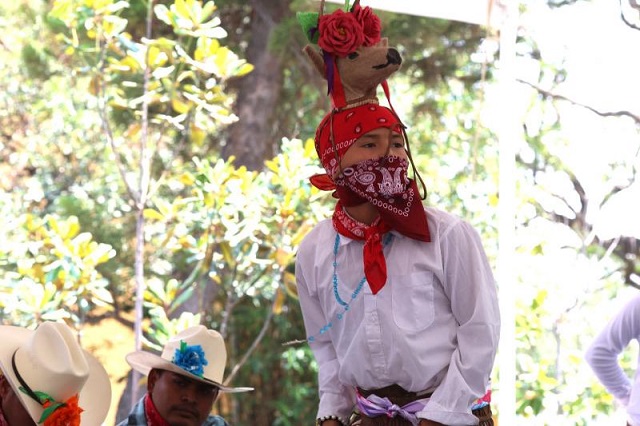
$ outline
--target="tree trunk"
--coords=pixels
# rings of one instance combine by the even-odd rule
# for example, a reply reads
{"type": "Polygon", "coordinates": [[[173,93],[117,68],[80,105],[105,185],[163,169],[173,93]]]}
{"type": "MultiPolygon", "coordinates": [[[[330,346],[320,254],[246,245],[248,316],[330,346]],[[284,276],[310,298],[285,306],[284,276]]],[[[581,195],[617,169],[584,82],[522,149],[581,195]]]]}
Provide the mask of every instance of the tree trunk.
{"type": "Polygon", "coordinates": [[[289,0],[251,0],[252,10],[251,35],[245,58],[255,66],[254,70],[240,81],[238,96],[233,110],[240,119],[228,128],[226,143],[222,148],[222,156],[226,159],[235,155],[235,166],[244,166],[251,170],[261,170],[265,160],[274,157],[278,141],[274,140],[274,127],[273,118],[280,99],[283,78],[282,61],[279,53],[270,51],[269,42],[276,27],[289,12],[289,0]]]}

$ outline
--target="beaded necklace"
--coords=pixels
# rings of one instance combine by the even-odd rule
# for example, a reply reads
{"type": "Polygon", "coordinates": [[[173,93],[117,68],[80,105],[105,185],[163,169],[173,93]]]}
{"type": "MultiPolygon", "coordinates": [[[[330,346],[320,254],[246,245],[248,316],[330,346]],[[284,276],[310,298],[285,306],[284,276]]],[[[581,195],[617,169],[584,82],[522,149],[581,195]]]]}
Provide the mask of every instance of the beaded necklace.
{"type": "MultiPolygon", "coordinates": [[[[338,284],[337,269],[338,265],[337,260],[337,255],[340,242],[340,234],[336,233],[333,250],[334,259],[332,264],[333,268],[332,281],[333,293],[336,300],[339,305],[342,306],[342,311],[337,313],[334,320],[341,321],[348,310],[349,311],[351,303],[355,300],[362,289],[366,281],[366,277],[363,277],[359,282],[355,289],[352,293],[349,301],[345,302],[340,295],[338,289],[338,284]]],[[[333,321],[330,321],[320,329],[318,334],[322,335],[328,331],[333,325],[333,321]]],[[[393,234],[389,232],[383,237],[383,247],[386,247],[392,239],[393,234]]],[[[315,335],[307,338],[308,343],[315,342],[315,335]]]]}

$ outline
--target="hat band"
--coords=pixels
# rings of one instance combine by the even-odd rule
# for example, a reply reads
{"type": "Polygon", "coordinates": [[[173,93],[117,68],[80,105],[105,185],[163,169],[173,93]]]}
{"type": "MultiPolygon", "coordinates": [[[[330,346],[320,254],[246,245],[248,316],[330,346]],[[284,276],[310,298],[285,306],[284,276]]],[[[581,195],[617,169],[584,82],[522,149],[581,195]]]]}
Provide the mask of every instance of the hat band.
{"type": "Polygon", "coordinates": [[[58,402],[53,397],[42,391],[33,391],[27,384],[18,371],[15,361],[16,350],[12,356],[12,368],[15,375],[21,386],[19,390],[26,394],[44,408],[38,424],[48,425],[47,419],[55,412],[59,410],[63,410],[62,418],[66,419],[73,424],[80,424],[80,414],[85,410],[78,406],[79,394],[73,396],[64,402],[58,402]]]}
{"type": "Polygon", "coordinates": [[[21,390],[40,405],[43,405],[44,401],[42,401],[32,389],[28,385],[24,379],[23,379],[18,370],[15,361],[15,357],[17,350],[12,354],[12,368],[15,375],[17,379],[21,385],[21,390]]]}

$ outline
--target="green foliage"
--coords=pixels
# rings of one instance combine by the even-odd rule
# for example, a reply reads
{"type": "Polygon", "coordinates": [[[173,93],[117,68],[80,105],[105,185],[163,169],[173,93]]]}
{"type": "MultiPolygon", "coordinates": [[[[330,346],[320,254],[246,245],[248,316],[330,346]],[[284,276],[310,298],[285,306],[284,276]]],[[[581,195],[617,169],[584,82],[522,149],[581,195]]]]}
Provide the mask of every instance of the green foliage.
{"type": "MultiPolygon", "coordinates": [[[[332,199],[311,187],[305,179],[316,171],[312,140],[276,140],[280,154],[265,162],[264,170],[252,172],[220,159],[215,149],[220,129],[233,121],[231,85],[253,68],[238,55],[246,52],[254,17],[247,2],[164,1],[155,5],[152,37],[144,35],[148,2],[100,0],[2,3],[0,7],[0,188],[1,239],[7,243],[0,246],[0,311],[4,322],[29,326],[49,318],[80,323],[114,308],[113,316],[131,311],[136,204],[127,191],[139,177],[140,144],[145,142],[151,166],[145,214],[145,347],[157,350],[177,330],[199,322],[224,331],[229,347],[229,366],[243,362],[232,383],[256,387],[255,393],[224,398],[216,409],[242,425],[268,418],[275,425],[292,425],[313,419],[317,402],[316,367],[307,345],[282,345],[305,336],[296,296],[293,266],[297,244],[317,221],[330,215],[332,199]],[[141,106],[150,105],[145,140],[141,106]]],[[[582,362],[583,350],[595,332],[589,324],[604,319],[599,304],[618,295],[621,263],[608,259],[610,245],[582,243],[591,230],[560,214],[581,199],[573,194],[560,210],[556,182],[567,185],[577,178],[558,151],[565,147],[559,110],[536,95],[531,98],[526,125],[526,146],[519,146],[517,234],[516,282],[500,284],[517,286],[517,409],[520,420],[552,425],[557,417],[573,424],[595,424],[616,408],[611,397],[582,362]],[[572,274],[561,274],[559,263],[568,266],[572,274]]],[[[482,65],[470,56],[493,35],[477,26],[381,13],[385,35],[400,48],[406,62],[392,85],[392,102],[407,125],[414,158],[429,188],[428,203],[470,219],[479,230],[493,260],[497,246],[498,150],[495,135],[482,126],[483,92],[492,82],[491,62],[483,81],[482,65]]],[[[293,17],[282,23],[268,45],[283,58],[283,100],[278,107],[277,129],[287,135],[311,136],[327,107],[325,82],[311,79],[299,62],[306,36],[293,17]]],[[[539,81],[560,81],[567,76],[558,64],[541,64],[539,81]]],[[[541,57],[534,39],[519,38],[519,51],[532,58],[541,57]]],[[[631,376],[638,349],[625,352],[619,361],[631,376]]],[[[290,10],[315,11],[308,1],[296,0],[290,10]]],[[[613,165],[603,181],[615,176],[623,165],[613,165]]],[[[637,262],[628,265],[630,271],[640,272],[637,262]]]]}
{"type": "MultiPolygon", "coordinates": [[[[296,246],[313,224],[321,217],[327,215],[326,207],[316,202],[309,203],[309,199],[321,197],[317,190],[302,180],[317,169],[313,164],[314,149],[312,141],[290,140],[283,143],[283,152],[267,163],[267,169],[262,173],[250,172],[243,167],[235,168],[232,160],[212,162],[195,158],[193,165],[186,165],[179,177],[183,186],[172,184],[179,192],[171,196],[171,188],[160,188],[165,197],[157,199],[154,207],[144,211],[149,223],[149,241],[155,248],[158,262],[150,264],[149,270],[155,276],[179,276],[178,272],[170,272],[173,264],[193,271],[179,283],[176,279],[169,280],[163,285],[150,281],[146,299],[155,305],[164,306],[170,315],[183,300],[180,296],[185,292],[200,291],[208,285],[220,286],[225,296],[234,300],[246,296],[261,296],[273,301],[279,297],[279,291],[295,295],[295,282],[288,268],[293,264],[296,246]],[[178,194],[190,194],[184,198],[178,194]]],[[[278,313],[283,307],[277,303],[274,308],[278,313]]]]}
{"type": "Polygon", "coordinates": [[[307,38],[310,43],[317,44],[319,37],[319,33],[317,29],[318,25],[318,19],[319,13],[315,12],[299,12],[295,15],[301,27],[303,32],[307,38]],[[311,32],[315,27],[315,31],[313,33],[311,32]]]}
{"type": "MultiPolygon", "coordinates": [[[[70,0],[57,0],[49,15],[52,22],[64,23],[59,49],[74,62],[77,71],[90,78],[88,85],[89,91],[114,109],[114,119],[128,127],[127,135],[135,140],[140,134],[137,112],[143,101],[148,103],[152,111],[151,123],[189,136],[195,146],[203,145],[206,132],[212,132],[222,123],[229,123],[235,119],[230,110],[231,99],[222,89],[228,79],[245,75],[253,68],[217,40],[226,36],[226,31],[221,28],[214,3],[189,0],[179,0],[168,7],[163,4],[156,5],[154,11],[158,20],[168,25],[172,34],[155,38],[142,37],[137,41],[128,31],[128,20],[121,16],[130,6],[125,2],[97,1],[78,4],[70,0]],[[145,72],[151,76],[147,86],[144,81],[145,72]]],[[[168,32],[159,27],[158,32],[162,34],[168,32]]]]}
{"type": "Polygon", "coordinates": [[[97,266],[108,261],[115,254],[110,246],[93,241],[89,233],[81,232],[77,219],[73,216],[63,220],[51,215],[41,219],[27,214],[21,218],[17,228],[8,236],[12,242],[4,250],[5,260],[2,273],[4,291],[0,295],[0,308],[6,317],[11,317],[14,323],[26,325],[46,320],[69,318],[80,327],[90,311],[99,308],[108,309],[113,299],[106,288],[107,283],[96,269],[97,266]]]}
{"type": "Polygon", "coordinates": [[[236,397],[245,412],[259,412],[268,408],[278,413],[278,424],[292,424],[303,415],[307,418],[313,417],[313,402],[317,397],[309,348],[296,348],[295,356],[282,343],[305,338],[297,300],[293,265],[296,247],[307,232],[320,218],[329,216],[331,205],[323,202],[327,198],[307,182],[306,178],[317,171],[313,141],[284,140],[281,154],[266,162],[264,172],[249,172],[244,167],[236,168],[232,161],[195,159],[174,172],[178,178],[159,188],[153,205],[146,209],[148,245],[154,249],[147,266],[148,276],[145,304],[150,320],[146,332],[148,346],[155,349],[178,327],[194,321],[216,328],[226,335],[232,365],[248,352],[261,327],[266,326],[269,331],[259,342],[259,346],[238,372],[234,383],[253,386],[265,393],[263,400],[253,395],[236,397]],[[272,398],[281,386],[271,388],[279,376],[288,383],[286,397],[272,398]],[[285,410],[282,402],[291,398],[301,403],[300,408],[285,410]],[[211,301],[208,305],[201,305],[204,299],[211,301]],[[201,297],[213,293],[213,298],[201,297]]]}
{"type": "Polygon", "coordinates": [[[162,306],[158,305],[150,307],[150,314],[149,337],[145,339],[145,346],[160,353],[170,338],[174,336],[186,328],[201,324],[201,315],[188,312],[183,312],[179,317],[171,319],[166,316],[166,313],[162,306]]]}
{"type": "Polygon", "coordinates": [[[515,337],[518,343],[517,354],[517,369],[519,373],[518,380],[516,379],[518,408],[517,413],[526,416],[535,416],[540,413],[544,404],[544,393],[557,385],[557,381],[549,375],[549,363],[553,359],[546,356],[551,348],[543,348],[541,339],[544,329],[541,319],[548,316],[544,311],[544,302],[547,296],[546,292],[540,291],[532,301],[530,305],[518,310],[520,314],[516,319],[516,332],[520,333],[515,337]]]}

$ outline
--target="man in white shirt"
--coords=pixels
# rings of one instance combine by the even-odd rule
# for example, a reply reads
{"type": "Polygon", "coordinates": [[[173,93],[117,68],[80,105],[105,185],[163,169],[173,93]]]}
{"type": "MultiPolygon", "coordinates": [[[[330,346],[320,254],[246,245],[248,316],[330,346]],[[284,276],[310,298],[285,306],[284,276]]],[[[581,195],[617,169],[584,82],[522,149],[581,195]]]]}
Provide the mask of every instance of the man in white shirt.
{"type": "Polygon", "coordinates": [[[368,54],[388,45],[380,36],[380,21],[368,7],[360,7],[357,0],[349,12],[337,11],[306,23],[308,38],[322,49],[314,63],[327,80],[333,108],[316,129],[315,148],[326,173],[311,177],[312,185],[332,192],[338,200],[332,219],[321,222],[301,241],[296,260],[296,281],[308,340],[317,362],[320,399],[316,424],[327,426],[355,424],[366,426],[492,425],[489,382],[498,343],[500,322],[495,281],[477,232],[468,223],[448,213],[421,204],[427,192],[413,164],[402,124],[393,110],[379,105],[374,93],[379,82],[389,97],[385,80],[378,80],[382,72],[385,79],[401,62],[398,52],[388,48],[381,62],[368,54]],[[425,193],[422,197],[415,179],[407,178],[410,164],[425,193]],[[350,414],[357,407],[359,418],[356,424],[350,414]],[[354,98],[354,91],[366,87],[354,98]]]}
{"type": "Polygon", "coordinates": [[[628,345],[632,340],[640,340],[640,296],[637,296],[626,304],[598,335],[586,352],[586,360],[600,381],[605,387],[627,411],[629,426],[640,426],[640,369],[637,369],[633,381],[625,374],[618,361],[618,356],[628,345]]]}
{"type": "Polygon", "coordinates": [[[319,404],[317,423],[326,426],[347,425],[354,405],[361,411],[361,425],[493,425],[487,401],[478,401],[486,394],[498,344],[500,321],[495,282],[478,234],[469,224],[454,216],[431,207],[423,208],[416,181],[407,177],[409,161],[401,124],[392,110],[379,106],[375,98],[366,102],[336,110],[327,115],[316,131],[316,149],[327,174],[313,176],[311,182],[321,189],[333,190],[338,202],[332,219],[321,222],[306,236],[299,248],[296,263],[298,292],[309,342],[319,366],[319,404]]]}

